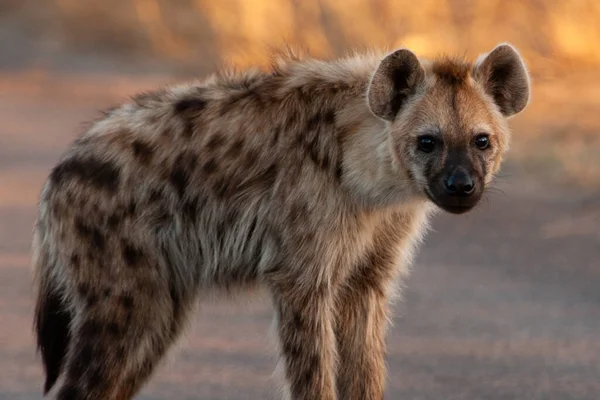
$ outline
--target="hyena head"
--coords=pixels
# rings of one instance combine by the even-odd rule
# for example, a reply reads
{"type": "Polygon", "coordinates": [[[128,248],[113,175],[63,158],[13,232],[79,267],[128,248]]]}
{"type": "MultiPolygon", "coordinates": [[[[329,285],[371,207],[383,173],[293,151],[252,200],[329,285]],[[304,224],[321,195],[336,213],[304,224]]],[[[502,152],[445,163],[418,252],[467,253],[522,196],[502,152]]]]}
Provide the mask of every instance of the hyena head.
{"type": "Polygon", "coordinates": [[[529,101],[529,76],[522,59],[516,50],[508,44],[500,44],[489,53],[483,55],[474,63],[448,58],[421,62],[410,50],[402,49],[391,53],[382,60],[370,82],[367,98],[370,109],[377,116],[387,121],[394,158],[404,171],[416,195],[425,196],[446,211],[459,214],[468,211],[476,205],[496,172],[508,147],[510,133],[507,126],[507,119],[523,110],[529,101]]]}

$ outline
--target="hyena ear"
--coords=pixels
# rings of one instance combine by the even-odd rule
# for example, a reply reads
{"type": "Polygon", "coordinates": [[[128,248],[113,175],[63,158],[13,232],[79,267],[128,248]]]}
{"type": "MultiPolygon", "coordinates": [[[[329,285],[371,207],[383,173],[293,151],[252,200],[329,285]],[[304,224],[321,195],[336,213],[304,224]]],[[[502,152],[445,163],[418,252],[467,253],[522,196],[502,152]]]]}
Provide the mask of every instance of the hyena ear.
{"type": "Polygon", "coordinates": [[[423,83],[425,78],[425,74],[424,70],[415,54],[406,49],[400,49],[386,56],[380,63],[371,80],[367,94],[368,103],[373,113],[380,118],[391,121],[410,98],[416,93],[418,89],[423,83]]]}
{"type": "Polygon", "coordinates": [[[523,60],[515,48],[508,44],[500,44],[493,49],[490,53],[480,56],[474,67],[473,74],[474,78],[483,86],[485,90],[494,100],[503,115],[507,117],[518,113],[524,109],[529,102],[530,92],[530,80],[529,75],[523,60]]]}

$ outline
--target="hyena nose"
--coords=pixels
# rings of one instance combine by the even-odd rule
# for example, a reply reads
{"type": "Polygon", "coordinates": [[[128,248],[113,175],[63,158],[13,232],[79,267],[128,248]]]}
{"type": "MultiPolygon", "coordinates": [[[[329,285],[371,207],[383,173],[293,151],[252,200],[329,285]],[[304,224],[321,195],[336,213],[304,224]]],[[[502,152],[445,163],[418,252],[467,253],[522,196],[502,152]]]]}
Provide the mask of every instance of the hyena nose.
{"type": "Polygon", "coordinates": [[[463,171],[458,170],[444,180],[444,188],[447,193],[453,196],[468,196],[472,194],[475,190],[475,184],[473,180],[469,174],[463,171]]]}

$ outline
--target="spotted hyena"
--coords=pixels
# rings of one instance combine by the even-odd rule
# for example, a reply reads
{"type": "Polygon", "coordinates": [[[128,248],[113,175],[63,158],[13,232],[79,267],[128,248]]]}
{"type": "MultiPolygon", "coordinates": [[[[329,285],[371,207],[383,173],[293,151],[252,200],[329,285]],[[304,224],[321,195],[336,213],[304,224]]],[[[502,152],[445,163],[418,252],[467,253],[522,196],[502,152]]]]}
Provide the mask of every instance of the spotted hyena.
{"type": "Polygon", "coordinates": [[[499,167],[509,141],[507,118],[523,110],[529,99],[529,77],[521,57],[513,47],[502,43],[473,63],[456,58],[420,59],[406,48],[385,54],[359,54],[333,61],[279,57],[269,71],[250,70],[239,74],[221,73],[197,83],[171,87],[133,97],[131,101],[109,111],[78,138],[51,173],[42,192],[34,238],[34,261],[37,280],[36,331],[46,373],[45,393],[56,387],[55,399],[132,399],[180,334],[197,301],[210,292],[252,288],[259,285],[268,288],[275,309],[286,396],[293,399],[382,399],[385,385],[385,334],[388,306],[398,279],[405,275],[413,253],[426,228],[428,217],[436,207],[458,215],[474,207],[499,167]]]}

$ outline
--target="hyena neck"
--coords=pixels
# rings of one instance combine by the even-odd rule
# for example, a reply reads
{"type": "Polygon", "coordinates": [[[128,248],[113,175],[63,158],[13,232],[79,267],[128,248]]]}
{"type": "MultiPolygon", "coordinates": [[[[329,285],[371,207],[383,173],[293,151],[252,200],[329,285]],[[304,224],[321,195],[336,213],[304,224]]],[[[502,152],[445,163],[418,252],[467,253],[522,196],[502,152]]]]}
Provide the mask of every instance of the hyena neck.
{"type": "Polygon", "coordinates": [[[343,177],[342,181],[357,204],[371,208],[385,208],[410,204],[424,201],[416,193],[405,170],[393,152],[387,122],[374,115],[367,103],[367,90],[372,77],[383,55],[375,52],[358,54],[328,62],[309,60],[288,65],[288,86],[309,87],[317,82],[340,89],[333,97],[325,91],[314,91],[312,100],[320,104],[319,108],[325,109],[330,103],[335,103],[338,141],[343,155],[343,177]]]}
{"type": "Polygon", "coordinates": [[[341,142],[343,156],[344,184],[358,204],[371,208],[401,207],[407,204],[423,201],[416,192],[406,171],[394,150],[390,135],[388,122],[376,117],[369,108],[366,99],[366,89],[370,76],[364,76],[363,91],[354,91],[361,94],[345,102],[338,113],[340,122],[348,127],[341,142]]]}
{"type": "Polygon", "coordinates": [[[374,208],[400,207],[409,203],[413,204],[420,200],[416,193],[406,172],[394,155],[387,123],[372,115],[365,102],[361,102],[360,106],[362,110],[354,114],[361,119],[356,122],[355,128],[344,143],[344,160],[345,182],[357,200],[363,205],[374,208]]]}

